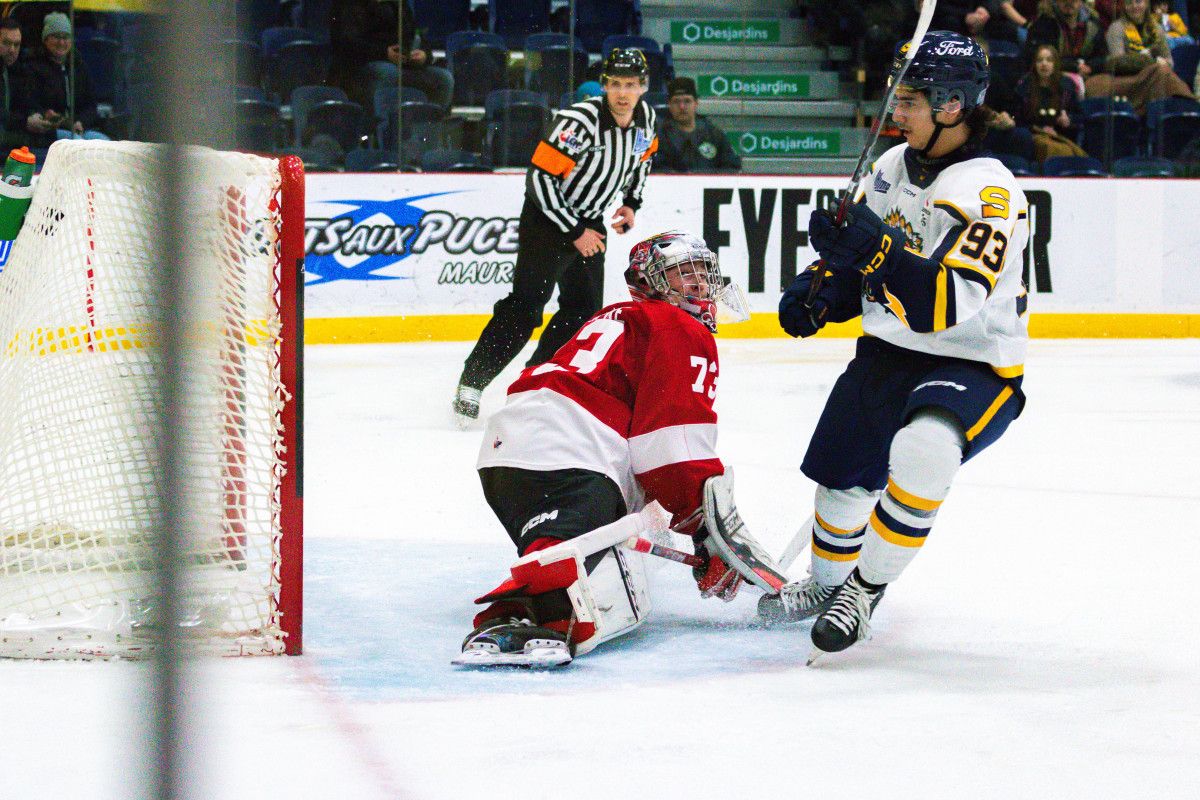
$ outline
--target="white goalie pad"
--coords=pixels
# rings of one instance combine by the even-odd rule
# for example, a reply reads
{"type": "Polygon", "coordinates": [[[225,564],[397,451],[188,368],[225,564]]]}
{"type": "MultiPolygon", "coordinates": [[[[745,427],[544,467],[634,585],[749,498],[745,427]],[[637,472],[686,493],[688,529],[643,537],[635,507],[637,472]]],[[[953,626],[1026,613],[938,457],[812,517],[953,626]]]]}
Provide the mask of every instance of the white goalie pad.
{"type": "Polygon", "coordinates": [[[728,566],[738,572],[744,579],[768,593],[777,593],[787,580],[783,570],[749,532],[739,514],[734,501],[734,480],[732,468],[727,467],[725,474],[708,478],[704,488],[704,526],[709,535],[704,541],[709,552],[719,556],[728,566]]]}

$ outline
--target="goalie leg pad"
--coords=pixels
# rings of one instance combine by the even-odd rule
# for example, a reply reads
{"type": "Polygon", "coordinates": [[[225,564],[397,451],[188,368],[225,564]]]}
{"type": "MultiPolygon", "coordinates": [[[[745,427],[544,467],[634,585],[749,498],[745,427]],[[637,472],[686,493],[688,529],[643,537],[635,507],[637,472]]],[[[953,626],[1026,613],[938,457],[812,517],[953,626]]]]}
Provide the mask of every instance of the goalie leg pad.
{"type": "Polygon", "coordinates": [[[727,468],[725,474],[708,478],[704,487],[704,525],[708,535],[704,542],[705,547],[746,580],[768,593],[777,593],[787,581],[782,569],[749,532],[739,514],[733,499],[734,481],[732,468],[727,468]]]}
{"type": "Polygon", "coordinates": [[[634,629],[643,622],[650,609],[650,600],[642,554],[611,548],[586,560],[593,565],[590,571],[586,568],[584,557],[568,541],[548,550],[531,553],[519,560],[510,570],[511,577],[494,590],[477,599],[476,603],[493,603],[492,607],[475,618],[477,627],[488,618],[505,612],[510,604],[520,604],[528,609],[536,624],[566,635],[575,655],[586,653],[601,643],[634,629]]]}

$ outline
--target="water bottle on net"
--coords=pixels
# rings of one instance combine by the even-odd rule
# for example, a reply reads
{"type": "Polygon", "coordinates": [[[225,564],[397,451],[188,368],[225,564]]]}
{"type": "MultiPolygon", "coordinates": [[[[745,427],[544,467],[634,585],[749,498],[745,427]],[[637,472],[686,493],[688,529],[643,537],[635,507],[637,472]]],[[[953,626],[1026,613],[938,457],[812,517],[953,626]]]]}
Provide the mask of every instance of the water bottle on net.
{"type": "Polygon", "coordinates": [[[27,211],[31,203],[33,188],[31,184],[36,162],[36,158],[26,146],[10,151],[0,181],[0,270],[6,264],[14,241],[23,223],[27,211]]]}

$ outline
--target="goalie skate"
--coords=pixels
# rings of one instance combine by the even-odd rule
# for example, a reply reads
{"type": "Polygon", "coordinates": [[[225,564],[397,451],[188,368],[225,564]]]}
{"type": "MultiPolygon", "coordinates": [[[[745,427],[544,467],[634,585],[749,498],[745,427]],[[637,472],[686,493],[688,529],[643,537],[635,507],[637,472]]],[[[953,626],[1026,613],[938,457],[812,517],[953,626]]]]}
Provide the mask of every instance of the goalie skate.
{"type": "Polygon", "coordinates": [[[832,604],[837,588],[823,586],[810,576],[801,581],[787,584],[780,590],[779,594],[765,594],[759,598],[758,613],[761,620],[768,624],[799,622],[816,616],[825,612],[832,604]]]}
{"type": "Polygon", "coordinates": [[[549,668],[569,664],[573,657],[565,635],[536,625],[528,619],[491,619],[467,637],[463,644],[462,653],[450,662],[455,665],[482,668],[500,666],[510,666],[536,668],[549,668]]]}

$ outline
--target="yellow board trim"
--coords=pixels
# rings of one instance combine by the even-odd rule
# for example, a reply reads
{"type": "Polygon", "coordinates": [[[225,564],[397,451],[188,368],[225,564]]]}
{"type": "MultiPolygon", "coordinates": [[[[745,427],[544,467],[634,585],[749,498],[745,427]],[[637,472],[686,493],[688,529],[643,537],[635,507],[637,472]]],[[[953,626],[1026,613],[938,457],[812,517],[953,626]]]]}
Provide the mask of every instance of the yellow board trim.
{"type": "MultiPolygon", "coordinates": [[[[475,341],[490,318],[490,314],[448,314],[380,317],[308,318],[305,324],[305,343],[310,344],[350,344],[431,341],[475,341]]],[[[1161,338],[1200,338],[1200,314],[1109,314],[1029,313],[1030,337],[1037,339],[1092,338],[1154,339],[1161,338]]],[[[743,323],[722,325],[718,337],[725,339],[788,338],[779,326],[776,313],[771,312],[753,313],[751,320],[743,323]]],[[[846,323],[828,323],[816,336],[822,338],[855,338],[862,335],[861,321],[854,320],[846,323]]]]}
{"type": "Polygon", "coordinates": [[[997,397],[981,417],[966,433],[966,437],[968,441],[972,441],[986,426],[998,411],[1013,394],[1013,390],[1011,386],[1005,386],[1001,391],[997,397]]]}
{"type": "Polygon", "coordinates": [[[888,491],[894,498],[904,505],[921,510],[928,511],[936,511],[943,502],[928,499],[917,496],[906,491],[897,485],[889,475],[887,483],[888,491]]]}
{"type": "Polygon", "coordinates": [[[827,560],[842,562],[858,560],[860,553],[849,554],[833,553],[822,548],[814,542],[812,548],[814,555],[827,560]]]}
{"type": "Polygon", "coordinates": [[[892,531],[884,525],[882,523],[875,512],[872,512],[870,520],[873,528],[879,536],[888,542],[899,546],[911,548],[919,548],[925,543],[925,537],[912,537],[892,531]]]}

